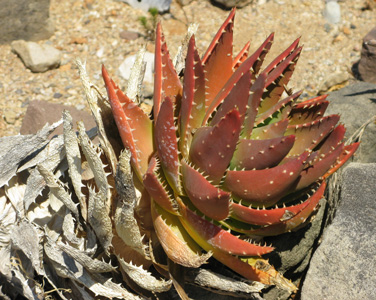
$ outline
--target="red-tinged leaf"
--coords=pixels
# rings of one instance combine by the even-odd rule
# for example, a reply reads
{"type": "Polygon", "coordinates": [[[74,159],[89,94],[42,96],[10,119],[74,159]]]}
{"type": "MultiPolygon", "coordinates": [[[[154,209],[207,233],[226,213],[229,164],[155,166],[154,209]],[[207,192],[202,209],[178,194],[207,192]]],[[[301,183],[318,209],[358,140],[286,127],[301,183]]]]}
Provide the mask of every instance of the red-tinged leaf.
{"type": "Polygon", "coordinates": [[[245,61],[247,59],[250,46],[250,42],[248,41],[246,44],[236,57],[234,58],[232,68],[235,70],[239,67],[241,63],[245,61]]]}
{"type": "Polygon", "coordinates": [[[300,41],[300,37],[299,37],[285,50],[270,63],[263,71],[264,72],[267,74],[268,74],[284,61],[293,51],[295,51],[298,46],[300,41]]]}
{"type": "Polygon", "coordinates": [[[347,162],[348,158],[349,160],[358,148],[360,144],[359,142],[349,145],[345,146],[342,152],[337,160],[337,163],[322,177],[325,179],[338,170],[343,164],[347,162]]]}
{"type": "Polygon", "coordinates": [[[154,80],[154,108],[153,106],[154,119],[157,120],[157,119],[162,101],[165,97],[170,97],[173,103],[180,100],[182,87],[178,76],[172,62],[170,58],[169,52],[167,47],[160,23],[158,23],[156,30],[155,55],[155,64],[154,69],[155,73],[154,80]]]}
{"type": "Polygon", "coordinates": [[[306,152],[297,158],[291,160],[284,164],[269,169],[240,171],[228,171],[224,183],[225,188],[229,190],[232,194],[232,195],[249,203],[269,206],[274,204],[284,196],[292,188],[299,176],[304,166],[305,161],[310,153],[306,152]]]}
{"type": "Polygon", "coordinates": [[[162,180],[158,178],[157,172],[159,168],[157,159],[154,155],[150,161],[148,169],[143,178],[143,184],[145,188],[154,201],[155,201],[164,209],[169,212],[173,214],[178,214],[178,207],[176,202],[171,195],[172,191],[167,185],[167,183],[162,183],[162,180]]]}
{"type": "Polygon", "coordinates": [[[179,165],[178,150],[176,132],[176,128],[174,122],[174,106],[170,98],[165,98],[162,104],[160,109],[158,118],[155,124],[154,134],[155,138],[155,142],[158,153],[164,173],[168,181],[175,191],[178,192],[180,189],[179,176],[179,165]]]}
{"type": "Polygon", "coordinates": [[[136,172],[139,179],[141,179],[143,174],[147,168],[147,160],[143,161],[140,160],[139,153],[134,140],[132,133],[132,129],[127,119],[128,119],[125,113],[117,95],[115,89],[114,84],[104,66],[102,66],[102,75],[104,80],[108,95],[113,115],[121,138],[124,145],[131,153],[131,163],[136,172]]]}
{"type": "Polygon", "coordinates": [[[239,80],[226,97],[221,104],[218,109],[210,123],[211,127],[215,125],[232,110],[235,109],[239,110],[241,123],[242,123],[244,118],[248,101],[249,96],[249,92],[251,84],[250,80],[252,75],[247,71],[239,80]]]}
{"type": "Polygon", "coordinates": [[[212,254],[206,254],[200,255],[201,249],[186,231],[180,222],[178,217],[165,211],[152,200],[151,206],[151,210],[153,221],[155,231],[164,250],[168,257],[174,262],[186,267],[197,268],[204,264],[211,255],[212,254]]]}
{"type": "Polygon", "coordinates": [[[336,127],[320,145],[317,146],[315,150],[317,150],[320,154],[324,154],[328,153],[333,150],[341,143],[344,138],[344,136],[346,131],[345,126],[341,124],[336,127]]]}
{"type": "Polygon", "coordinates": [[[289,156],[299,155],[301,153],[307,150],[312,150],[332,131],[339,120],[339,115],[329,115],[331,116],[324,117],[309,123],[288,126],[285,135],[289,135],[294,134],[296,137],[296,141],[293,147],[289,153],[289,156]]]}
{"type": "Polygon", "coordinates": [[[278,102],[288,83],[291,77],[300,54],[302,47],[297,48],[290,54],[274,69],[267,75],[266,85],[266,90],[263,96],[263,100],[260,106],[259,112],[263,113],[268,110],[272,107],[278,102]]]}
{"type": "Polygon", "coordinates": [[[250,138],[251,134],[254,127],[254,123],[258,112],[259,107],[264,90],[266,77],[265,74],[260,74],[253,84],[250,90],[250,95],[248,99],[247,109],[241,134],[242,138],[250,138]]]}
{"type": "Polygon", "coordinates": [[[264,284],[272,285],[276,285],[281,288],[288,290],[291,292],[296,291],[296,287],[291,282],[287,280],[281,275],[265,260],[253,257],[247,259],[243,258],[240,259],[217,248],[212,246],[209,242],[198,234],[197,233],[184,218],[181,218],[181,222],[189,234],[194,237],[195,241],[206,251],[213,254],[216,259],[231,269],[247,279],[260,282],[264,284]]]}
{"type": "Polygon", "coordinates": [[[202,127],[198,129],[194,135],[190,151],[190,157],[192,162],[212,180],[216,183],[220,181],[230,162],[239,138],[240,126],[241,128],[240,115],[238,110],[234,109],[227,114],[219,123],[212,127],[202,127]]]}
{"type": "Polygon", "coordinates": [[[193,239],[200,244],[197,240],[204,239],[209,245],[226,253],[234,255],[247,256],[261,256],[274,250],[274,247],[262,246],[256,245],[240,239],[218,226],[197,215],[184,205],[180,205],[182,217],[180,217],[181,222],[187,226],[183,226],[190,229],[188,231],[193,239]]]}
{"type": "Polygon", "coordinates": [[[273,39],[275,34],[271,34],[259,48],[259,49],[243,62],[236,70],[232,75],[223,88],[220,93],[212,102],[208,102],[209,107],[208,108],[205,117],[203,121],[204,126],[211,115],[217,107],[223,100],[228,94],[232,88],[245,73],[251,71],[251,80],[253,80],[261,66],[262,63],[272,44],[273,39]]]}
{"type": "Polygon", "coordinates": [[[235,13],[235,8],[230,13],[228,17],[218,31],[203,57],[202,62],[207,82],[206,88],[208,105],[210,104],[225,84],[232,74],[232,63],[233,59],[232,55],[233,39],[233,29],[235,13]]]}
{"type": "Polygon", "coordinates": [[[273,123],[286,119],[290,113],[293,105],[297,99],[298,99],[302,92],[300,91],[293,94],[278,102],[272,107],[263,113],[259,113],[255,121],[255,125],[258,125],[264,122],[268,119],[271,118],[273,119],[273,123]],[[275,115],[278,114],[277,116],[275,115]]]}
{"type": "Polygon", "coordinates": [[[329,103],[326,99],[328,95],[323,95],[315,98],[304,101],[296,104],[292,109],[290,115],[290,120],[289,125],[294,125],[312,122],[313,121],[323,116],[329,103]]]}
{"type": "Polygon", "coordinates": [[[326,154],[319,155],[311,162],[309,166],[302,171],[298,182],[296,188],[297,191],[308,186],[321,178],[334,164],[340,155],[343,149],[343,144],[341,144],[330,152],[326,154]]]}
{"type": "Polygon", "coordinates": [[[191,132],[198,128],[200,126],[206,110],[205,95],[205,80],[200,58],[195,47],[195,40],[193,35],[189,42],[184,73],[183,96],[181,104],[180,117],[179,121],[180,139],[179,144],[183,157],[187,158],[188,156],[189,148],[191,140],[191,132]]]}
{"type": "Polygon", "coordinates": [[[280,137],[284,136],[287,128],[288,126],[288,119],[286,119],[281,121],[263,126],[262,127],[254,128],[252,132],[251,139],[268,139],[280,137]]]}
{"type": "Polygon", "coordinates": [[[119,88],[116,93],[125,113],[128,123],[131,129],[132,133],[133,140],[136,147],[142,174],[146,172],[147,165],[153,152],[154,152],[153,145],[153,126],[152,122],[149,118],[144,112],[136,103],[130,100],[119,88]]]}
{"type": "Polygon", "coordinates": [[[183,162],[182,165],[182,171],[183,185],[186,193],[191,201],[203,214],[212,219],[217,220],[222,220],[228,217],[229,213],[229,204],[230,194],[214,186],[209,182],[205,178],[205,177],[196,170],[188,165],[187,163],[183,162]]]}
{"type": "Polygon", "coordinates": [[[310,203],[306,201],[299,204],[292,206],[280,208],[266,209],[256,209],[239,204],[235,203],[231,203],[230,212],[231,217],[236,219],[245,223],[263,226],[281,223],[291,218],[299,213],[310,203]]]}
{"type": "Polygon", "coordinates": [[[319,202],[323,197],[324,192],[327,184],[323,182],[313,195],[306,201],[307,203],[303,209],[297,214],[291,218],[279,223],[257,229],[251,230],[244,232],[251,235],[268,236],[273,236],[289,232],[297,228],[305,222],[312,214],[316,209],[319,202]]]}
{"type": "Polygon", "coordinates": [[[257,170],[269,168],[278,165],[291,149],[295,140],[295,136],[291,135],[286,137],[279,137],[271,139],[257,140],[241,139],[239,142],[234,154],[230,165],[231,169],[240,170],[244,169],[249,170],[255,169],[257,170]]]}

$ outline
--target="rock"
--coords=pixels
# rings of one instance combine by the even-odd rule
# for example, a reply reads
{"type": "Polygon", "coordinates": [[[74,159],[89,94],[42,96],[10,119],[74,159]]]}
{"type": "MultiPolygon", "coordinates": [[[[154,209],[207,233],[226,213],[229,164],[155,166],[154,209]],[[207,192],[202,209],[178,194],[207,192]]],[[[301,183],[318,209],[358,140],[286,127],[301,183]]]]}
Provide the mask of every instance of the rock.
{"type": "Polygon", "coordinates": [[[172,0],[119,0],[126,3],[130,5],[135,8],[141,9],[145,11],[147,11],[151,8],[157,8],[159,12],[165,12],[169,10],[170,6],[172,0]]]}
{"type": "MultiPolygon", "coordinates": [[[[347,139],[368,120],[376,115],[376,85],[370,83],[358,82],[348,86],[329,94],[328,99],[330,103],[327,110],[326,115],[335,114],[341,114],[341,122],[345,124],[347,130],[346,135],[347,139]]],[[[376,126],[375,122],[371,122],[366,129],[361,139],[361,143],[359,148],[355,154],[353,160],[359,162],[376,162],[376,126]]]]}
{"type": "Polygon", "coordinates": [[[123,39],[130,40],[135,40],[139,37],[139,33],[134,31],[123,30],[123,31],[119,33],[119,37],[123,39]]]}
{"type": "Polygon", "coordinates": [[[344,171],[342,179],[340,202],[337,212],[332,224],[328,226],[323,235],[322,242],[314,254],[302,288],[301,300],[322,299],[330,300],[339,299],[374,299],[376,294],[376,262],[375,257],[376,241],[375,237],[376,227],[376,199],[375,190],[376,164],[369,164],[351,163],[344,171]]]}
{"type": "Polygon", "coordinates": [[[12,51],[16,53],[21,59],[27,68],[28,68],[33,72],[39,73],[40,72],[44,72],[50,69],[56,68],[60,65],[61,57],[62,55],[60,51],[49,45],[40,45],[34,42],[27,42],[22,40],[18,40],[11,43],[12,51]]]}
{"type": "Polygon", "coordinates": [[[13,124],[11,125],[15,124],[15,123],[19,116],[18,117],[17,113],[11,110],[10,110],[5,113],[4,114],[4,118],[7,124],[13,124]]]}
{"type": "Polygon", "coordinates": [[[349,78],[349,73],[344,71],[342,72],[337,72],[332,74],[325,80],[324,84],[320,87],[320,92],[318,93],[322,93],[325,92],[338,85],[345,83],[349,78]]]}
{"type": "Polygon", "coordinates": [[[376,84],[376,26],[364,37],[363,41],[361,53],[361,58],[358,64],[358,71],[359,75],[363,81],[371,82],[376,84]]]}
{"type": "Polygon", "coordinates": [[[235,7],[240,8],[245,6],[254,1],[250,0],[212,0],[213,3],[221,6],[228,9],[229,8],[235,7]]]}
{"type": "Polygon", "coordinates": [[[193,3],[193,0],[177,0],[178,3],[183,6],[189,5],[192,1],[193,3]]]}
{"type": "MultiPolygon", "coordinates": [[[[74,107],[60,104],[52,103],[45,101],[31,101],[28,107],[24,118],[22,124],[20,131],[21,135],[34,134],[39,130],[47,123],[51,124],[61,119],[63,110],[67,110],[71,113],[73,120],[74,125],[79,121],[83,121],[87,130],[92,128],[96,125],[90,113],[82,110],[79,110],[74,107]]],[[[62,126],[59,126],[53,134],[62,134],[62,126]]]]}
{"type": "Polygon", "coordinates": [[[325,6],[323,14],[326,21],[332,24],[338,24],[341,20],[341,16],[340,5],[335,1],[330,1],[325,4],[325,6]]]}
{"type": "Polygon", "coordinates": [[[52,22],[49,17],[49,12],[50,0],[2,0],[0,8],[0,43],[7,43],[16,40],[37,40],[48,39],[54,32],[54,27],[52,22]]]}

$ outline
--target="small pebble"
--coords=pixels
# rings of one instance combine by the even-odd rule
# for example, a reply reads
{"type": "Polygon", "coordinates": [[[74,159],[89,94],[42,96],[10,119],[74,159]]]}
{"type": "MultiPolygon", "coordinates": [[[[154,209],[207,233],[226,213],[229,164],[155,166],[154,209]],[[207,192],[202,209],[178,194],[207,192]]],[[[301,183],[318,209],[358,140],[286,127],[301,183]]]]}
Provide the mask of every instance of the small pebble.
{"type": "Polygon", "coordinates": [[[62,97],[63,95],[61,93],[57,92],[58,93],[54,93],[53,98],[58,99],[62,97]]]}
{"type": "Polygon", "coordinates": [[[338,3],[334,1],[332,1],[326,3],[325,8],[323,13],[325,20],[332,24],[336,24],[340,22],[341,20],[341,14],[340,7],[338,3]]]}

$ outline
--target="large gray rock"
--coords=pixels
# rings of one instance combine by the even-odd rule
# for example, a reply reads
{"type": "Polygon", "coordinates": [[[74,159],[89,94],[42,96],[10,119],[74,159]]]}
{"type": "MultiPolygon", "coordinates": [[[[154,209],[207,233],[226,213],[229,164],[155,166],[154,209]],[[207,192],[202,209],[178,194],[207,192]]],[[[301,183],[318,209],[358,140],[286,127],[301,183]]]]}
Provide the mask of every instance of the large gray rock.
{"type": "MultiPolygon", "coordinates": [[[[338,113],[342,116],[340,122],[344,123],[347,129],[346,137],[349,137],[357,130],[368,120],[372,117],[376,116],[376,84],[361,82],[356,83],[334,92],[329,95],[330,104],[327,110],[327,115],[330,114],[338,113]]],[[[376,162],[376,126],[375,122],[371,122],[364,132],[364,133],[361,139],[361,144],[354,157],[354,161],[363,162],[376,162]]]]}
{"type": "Polygon", "coordinates": [[[15,40],[23,39],[24,40],[36,40],[47,39],[54,33],[54,27],[49,17],[49,12],[50,0],[0,0],[0,43],[6,43],[15,40]]]}
{"type": "Polygon", "coordinates": [[[43,72],[60,66],[61,58],[62,55],[60,51],[51,46],[46,44],[40,45],[34,42],[27,42],[23,40],[12,41],[12,51],[16,53],[21,59],[27,68],[36,73],[43,72]]]}
{"type": "Polygon", "coordinates": [[[321,299],[329,300],[340,299],[375,299],[376,291],[376,240],[375,236],[376,228],[376,201],[375,186],[376,180],[376,164],[368,164],[352,163],[344,170],[342,180],[342,188],[340,196],[340,203],[335,217],[332,224],[326,229],[323,235],[322,242],[314,254],[303,285],[301,297],[302,300],[321,299]]]}

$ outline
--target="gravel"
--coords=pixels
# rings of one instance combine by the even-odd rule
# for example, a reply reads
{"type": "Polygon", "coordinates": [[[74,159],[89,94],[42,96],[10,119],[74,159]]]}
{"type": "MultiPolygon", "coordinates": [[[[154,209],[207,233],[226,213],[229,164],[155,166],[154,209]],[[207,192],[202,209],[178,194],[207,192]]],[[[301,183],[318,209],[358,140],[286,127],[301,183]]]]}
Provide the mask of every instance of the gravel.
{"type": "MultiPolygon", "coordinates": [[[[74,61],[76,57],[87,61],[87,70],[93,82],[103,88],[100,70],[102,63],[123,89],[126,83],[117,76],[117,69],[124,58],[137,52],[141,45],[147,43],[147,50],[153,52],[153,42],[146,38],[147,34],[139,20],[141,16],[149,17],[147,13],[133,8],[119,1],[107,0],[96,1],[92,0],[51,0],[50,13],[56,27],[55,34],[47,41],[39,41],[38,44],[48,44],[62,51],[62,63],[60,68],[43,73],[32,73],[11,50],[10,45],[0,45],[0,125],[0,137],[18,134],[27,106],[24,104],[34,100],[46,100],[52,102],[82,107],[88,110],[74,61]],[[123,39],[118,36],[124,31],[131,31],[139,33],[140,37],[134,40],[123,39]]],[[[301,35],[301,42],[304,46],[301,57],[289,86],[295,90],[303,89],[306,96],[313,96],[319,91],[329,77],[335,73],[350,73],[352,64],[360,58],[362,38],[376,25],[376,13],[370,9],[366,0],[340,1],[341,21],[337,24],[327,24],[323,16],[325,0],[270,0],[261,5],[256,2],[238,10],[235,21],[235,35],[234,40],[235,52],[240,50],[247,41],[251,39],[251,51],[255,50],[271,32],[275,32],[275,41],[269,57],[269,61],[287,47],[292,41],[301,35]]],[[[173,57],[185,34],[188,23],[194,22],[200,25],[196,36],[198,49],[202,55],[211,39],[229,12],[214,6],[207,1],[194,1],[183,8],[174,0],[171,6],[170,13],[160,16],[168,45],[173,57]]],[[[353,80],[351,73],[348,82],[353,80]]]]}

